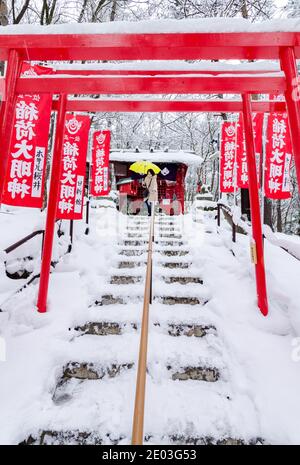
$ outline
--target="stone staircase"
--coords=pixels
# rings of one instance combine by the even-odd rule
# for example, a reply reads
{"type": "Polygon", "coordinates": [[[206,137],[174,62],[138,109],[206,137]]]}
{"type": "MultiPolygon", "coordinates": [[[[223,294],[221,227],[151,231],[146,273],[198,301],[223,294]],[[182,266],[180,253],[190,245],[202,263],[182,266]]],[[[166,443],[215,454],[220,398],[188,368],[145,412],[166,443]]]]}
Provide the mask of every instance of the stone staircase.
{"type": "MultiPolygon", "coordinates": [[[[211,323],[209,313],[205,309],[211,297],[200,270],[194,262],[193,255],[181,231],[179,218],[158,216],[155,225],[155,241],[153,249],[153,302],[150,308],[150,324],[146,396],[145,425],[145,444],[243,444],[242,440],[225,433],[218,436],[211,434],[213,424],[226,423],[225,413],[230,407],[230,396],[224,397],[223,388],[226,383],[226,371],[216,327],[211,323]]],[[[52,420],[27,438],[26,444],[130,444],[142,306],[146,266],[149,229],[149,218],[141,217],[128,217],[128,224],[121,237],[112,263],[104,293],[97,294],[88,309],[86,322],[74,328],[74,335],[52,399],[53,405],[52,420]]],[[[252,443],[260,442],[255,438],[252,443]]]]}

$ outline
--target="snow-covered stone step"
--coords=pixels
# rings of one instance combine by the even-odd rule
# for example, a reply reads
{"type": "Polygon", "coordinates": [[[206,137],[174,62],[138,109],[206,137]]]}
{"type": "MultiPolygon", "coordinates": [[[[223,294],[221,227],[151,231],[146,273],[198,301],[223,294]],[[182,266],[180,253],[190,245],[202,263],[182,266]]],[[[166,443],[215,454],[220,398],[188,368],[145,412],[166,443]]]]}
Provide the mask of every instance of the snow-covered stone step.
{"type": "Polygon", "coordinates": [[[145,228],[150,226],[150,222],[148,219],[144,221],[134,221],[132,220],[128,222],[128,226],[139,228],[145,228]]]}
{"type": "MultiPolygon", "coordinates": [[[[201,312],[199,312],[199,308],[194,306],[180,304],[176,305],[176,312],[172,306],[168,306],[158,302],[154,302],[151,306],[150,311],[150,316],[149,331],[159,331],[168,334],[168,325],[187,325],[212,326],[216,327],[218,322],[214,320],[213,315],[209,308],[209,303],[205,306],[201,308],[201,312]]],[[[134,303],[132,302],[128,305],[119,304],[107,306],[90,306],[81,317],[76,319],[76,326],[82,326],[89,322],[108,322],[113,323],[117,322],[123,326],[124,332],[128,332],[132,331],[131,323],[135,323],[139,328],[142,316],[142,307],[141,302],[134,303]]],[[[74,336],[78,336],[77,332],[74,336]]]]}
{"type": "MultiPolygon", "coordinates": [[[[27,439],[20,443],[20,445],[119,445],[130,444],[130,439],[123,436],[116,438],[116,434],[108,433],[102,435],[97,431],[80,431],[76,430],[72,431],[47,430],[45,431],[40,431],[34,438],[31,434],[27,439]]],[[[144,440],[144,445],[223,445],[228,446],[257,445],[261,445],[266,442],[260,437],[251,439],[247,441],[237,437],[225,437],[221,438],[207,437],[202,437],[183,435],[176,435],[158,437],[151,435],[147,435],[144,440]]]]}
{"type": "Polygon", "coordinates": [[[204,305],[209,301],[205,299],[206,298],[187,296],[181,296],[166,295],[162,296],[157,296],[153,299],[157,302],[161,302],[165,305],[175,305],[179,304],[192,305],[204,305]]]}
{"type": "Polygon", "coordinates": [[[181,323],[179,324],[168,324],[168,334],[171,336],[177,337],[182,336],[193,337],[191,336],[198,337],[205,337],[206,335],[216,331],[215,327],[211,325],[209,327],[208,325],[190,324],[181,323]]]}
{"type": "MultiPolygon", "coordinates": [[[[148,241],[142,242],[140,240],[138,241],[141,242],[139,245],[136,244],[133,246],[129,244],[118,244],[116,247],[116,249],[119,253],[127,250],[129,251],[133,251],[146,252],[147,250],[147,245],[148,241]]],[[[137,241],[136,239],[135,243],[137,241]]]]}
{"type": "Polygon", "coordinates": [[[123,244],[119,244],[119,245],[128,246],[133,247],[131,246],[141,247],[145,247],[145,243],[146,245],[148,242],[148,240],[144,239],[145,240],[140,239],[136,240],[128,239],[124,239],[123,242],[123,244]]]}
{"type": "Polygon", "coordinates": [[[141,226],[137,227],[136,225],[132,226],[128,226],[127,225],[126,230],[132,232],[136,232],[137,230],[141,232],[144,231],[149,231],[149,226],[148,224],[144,226],[141,226]]]}
{"type": "MultiPolygon", "coordinates": [[[[149,374],[147,380],[147,397],[145,413],[145,432],[146,444],[195,444],[236,443],[256,443],[260,433],[260,427],[255,407],[247,395],[241,394],[220,380],[216,383],[209,383],[190,381],[182,382],[169,379],[156,383],[149,374]]],[[[68,384],[68,392],[71,402],[67,401],[49,411],[49,405],[41,410],[37,423],[36,417],[27,420],[26,428],[30,437],[38,443],[86,443],[111,444],[115,443],[130,444],[134,398],[134,381],[136,373],[134,369],[124,371],[121,377],[109,378],[87,382],[74,379],[68,384]]]]}
{"type": "Polygon", "coordinates": [[[185,241],[180,241],[182,240],[177,241],[173,240],[168,240],[168,241],[163,239],[163,240],[155,238],[155,242],[158,246],[165,247],[171,246],[174,247],[179,247],[185,245],[187,245],[187,242],[185,241]]]}
{"type": "MultiPolygon", "coordinates": [[[[161,303],[165,305],[198,305],[202,306],[208,303],[208,299],[200,296],[191,296],[161,295],[155,295],[153,298],[154,303],[161,303]]],[[[132,303],[140,302],[144,299],[142,295],[123,295],[105,294],[95,300],[94,304],[100,306],[112,305],[119,304],[128,305],[132,303]]]]}
{"type": "Polygon", "coordinates": [[[154,250],[153,254],[158,253],[170,257],[186,256],[186,255],[190,254],[190,252],[189,250],[179,249],[173,248],[175,249],[170,249],[154,250]]]}
{"type": "MultiPolygon", "coordinates": [[[[175,262],[175,260],[173,261],[168,260],[167,262],[161,262],[161,266],[166,268],[173,269],[188,269],[191,264],[191,262],[187,261],[182,261],[178,262],[178,258],[175,262]]],[[[175,258],[174,256],[173,258],[175,258]]]]}
{"type": "MultiPolygon", "coordinates": [[[[89,322],[75,328],[75,330],[81,335],[108,336],[106,335],[120,335],[129,330],[133,330],[137,331],[139,328],[138,323],[134,322],[126,323],[106,321],[89,322]]],[[[216,331],[212,325],[187,324],[181,323],[179,324],[169,323],[166,325],[162,324],[166,331],[170,336],[179,337],[183,336],[190,337],[205,337],[206,335],[216,331]]],[[[158,322],[154,322],[154,327],[156,328],[162,325],[158,322]]]]}
{"type": "Polygon", "coordinates": [[[184,277],[189,276],[189,277],[203,280],[203,269],[197,267],[193,264],[192,263],[187,271],[183,269],[179,268],[170,269],[162,266],[163,265],[159,262],[155,262],[155,267],[153,267],[153,273],[154,279],[159,279],[164,280],[164,278],[172,277],[184,277]]]}
{"type": "Polygon", "coordinates": [[[182,227],[178,224],[166,225],[159,223],[155,223],[155,229],[157,230],[164,231],[168,231],[173,232],[175,231],[180,232],[181,228],[182,227]]]}
{"type": "Polygon", "coordinates": [[[178,240],[182,239],[182,234],[168,233],[161,233],[160,236],[161,238],[172,239],[178,239],[178,240]]]}
{"type": "Polygon", "coordinates": [[[137,249],[139,248],[134,249],[130,248],[126,249],[127,248],[121,248],[123,249],[119,251],[119,255],[123,255],[128,257],[139,256],[146,255],[146,253],[145,249],[137,249]]]}
{"type": "Polygon", "coordinates": [[[118,274],[120,275],[115,275],[111,276],[110,283],[111,284],[115,284],[119,285],[122,284],[126,285],[129,284],[133,284],[141,282],[143,278],[142,276],[134,275],[126,275],[118,274]]]}
{"type": "MultiPolygon", "coordinates": [[[[109,378],[113,378],[122,374],[126,370],[133,369],[134,362],[121,364],[115,363],[108,366],[103,366],[99,363],[73,362],[69,362],[63,369],[63,374],[55,391],[53,399],[56,403],[60,403],[66,400],[66,395],[64,391],[64,386],[70,379],[87,380],[102,380],[104,377],[109,378]]],[[[189,380],[210,382],[209,383],[218,381],[220,374],[218,369],[214,367],[198,366],[192,366],[180,367],[178,370],[170,365],[165,368],[170,372],[172,380],[186,381],[189,380]]]]}
{"type": "Polygon", "coordinates": [[[129,276],[145,278],[146,266],[141,266],[145,264],[141,264],[140,262],[139,266],[133,267],[129,272],[127,268],[119,268],[120,261],[116,265],[112,266],[109,270],[111,277],[116,276],[129,276]]]}
{"type": "Polygon", "coordinates": [[[141,267],[145,265],[146,262],[144,262],[133,260],[123,260],[125,261],[120,261],[118,264],[118,268],[121,269],[133,269],[137,267],[141,267]]]}
{"type": "MultiPolygon", "coordinates": [[[[224,349],[216,334],[207,334],[207,337],[197,338],[188,337],[182,338],[171,337],[153,327],[149,334],[148,355],[148,372],[155,380],[158,376],[167,379],[171,378],[174,373],[180,372],[189,367],[207,368],[216,369],[221,373],[225,367],[222,353],[224,349]]],[[[129,365],[137,362],[140,338],[139,332],[135,331],[131,331],[118,336],[112,335],[104,337],[96,337],[93,335],[85,335],[81,337],[77,337],[69,343],[65,352],[61,354],[57,363],[62,367],[66,367],[70,362],[88,364],[92,364],[102,370],[109,370],[111,366],[118,365],[129,365]]]]}
{"type": "Polygon", "coordinates": [[[122,322],[108,321],[92,321],[94,322],[89,322],[75,328],[75,331],[78,331],[82,335],[91,335],[100,336],[115,335],[119,335],[123,334],[128,328],[136,330],[138,329],[137,323],[122,322]]]}
{"type": "MultiPolygon", "coordinates": [[[[143,251],[143,252],[147,251],[147,247],[148,241],[134,240],[134,244],[131,244],[131,239],[130,241],[124,241],[127,243],[118,244],[116,248],[116,251],[122,252],[123,250],[136,251],[143,251]]],[[[174,242],[173,244],[172,240],[170,245],[164,245],[160,243],[160,240],[157,244],[156,242],[154,248],[153,253],[158,252],[169,252],[184,251],[188,253],[189,253],[189,250],[187,250],[187,247],[183,248],[181,243],[179,242],[174,242]]]]}
{"type": "MultiPolygon", "coordinates": [[[[162,282],[156,280],[153,286],[153,302],[160,302],[166,305],[182,304],[197,305],[204,305],[211,299],[211,294],[205,286],[193,283],[192,284],[180,285],[177,283],[169,284],[162,282]]],[[[144,280],[142,279],[137,283],[133,277],[133,284],[130,284],[128,280],[126,285],[120,287],[119,283],[113,284],[106,284],[105,293],[95,296],[94,304],[98,306],[120,304],[130,304],[134,302],[138,302],[143,300],[144,292],[144,280]]]]}
{"type": "Polygon", "coordinates": [[[109,294],[105,294],[101,296],[94,302],[95,305],[102,306],[120,304],[126,305],[128,304],[135,303],[142,300],[142,295],[133,295],[135,296],[123,295],[124,296],[109,294]]]}
{"type": "Polygon", "coordinates": [[[169,276],[163,276],[163,279],[166,283],[171,284],[177,283],[180,284],[184,285],[187,284],[203,284],[203,279],[198,277],[190,276],[176,276],[173,275],[169,276]]]}
{"type": "MultiPolygon", "coordinates": [[[[61,377],[59,389],[63,383],[73,378],[81,380],[91,380],[102,379],[105,377],[111,378],[115,377],[119,375],[125,370],[133,368],[133,363],[125,363],[121,364],[115,363],[108,365],[102,366],[101,363],[70,362],[64,367],[62,378],[61,377]]],[[[55,393],[56,399],[58,393],[55,393]]]]}

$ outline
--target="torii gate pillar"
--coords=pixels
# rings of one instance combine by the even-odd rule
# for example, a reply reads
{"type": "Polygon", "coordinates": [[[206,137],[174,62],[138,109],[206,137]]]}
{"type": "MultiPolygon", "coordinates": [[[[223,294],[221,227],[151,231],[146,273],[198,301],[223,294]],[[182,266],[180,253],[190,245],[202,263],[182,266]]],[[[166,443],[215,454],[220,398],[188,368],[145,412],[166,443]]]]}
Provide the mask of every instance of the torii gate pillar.
{"type": "Polygon", "coordinates": [[[251,106],[250,94],[243,94],[243,113],[246,149],[248,168],[250,205],[251,211],[252,233],[255,246],[255,268],[258,306],[261,312],[265,317],[268,313],[268,305],[266,285],[263,243],[260,209],[258,187],[258,183],[256,167],[255,148],[253,134],[253,130],[251,106]]]}
{"type": "Polygon", "coordinates": [[[67,98],[66,94],[61,94],[59,100],[59,108],[57,117],[56,128],[55,141],[52,164],[50,188],[49,193],[44,241],[42,256],[40,279],[37,303],[38,312],[42,313],[46,312],[49,280],[53,243],[59,191],[59,186],[61,167],[61,163],[63,148],[63,142],[65,121],[67,98]]]}
{"type": "Polygon", "coordinates": [[[298,185],[300,187],[300,102],[299,104],[300,97],[300,93],[298,73],[294,48],[292,47],[286,47],[281,49],[280,54],[280,59],[281,67],[285,74],[286,80],[286,86],[285,97],[288,115],[291,139],[296,170],[298,185]]]}

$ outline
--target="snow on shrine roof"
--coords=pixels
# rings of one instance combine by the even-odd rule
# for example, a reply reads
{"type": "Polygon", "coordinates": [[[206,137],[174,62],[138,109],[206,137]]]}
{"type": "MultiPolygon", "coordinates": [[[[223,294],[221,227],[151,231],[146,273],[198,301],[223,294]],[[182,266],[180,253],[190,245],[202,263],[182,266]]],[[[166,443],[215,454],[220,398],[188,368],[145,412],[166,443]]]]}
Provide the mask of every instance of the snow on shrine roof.
{"type": "Polygon", "coordinates": [[[231,63],[204,61],[194,63],[190,63],[178,60],[170,61],[159,61],[130,62],[120,63],[89,63],[85,64],[73,63],[56,63],[52,66],[57,70],[83,70],[106,71],[128,71],[133,70],[140,71],[158,71],[162,70],[169,71],[215,71],[213,72],[224,71],[229,72],[229,70],[234,71],[280,71],[280,66],[278,61],[260,60],[256,62],[236,63],[231,63]]]}
{"type": "Polygon", "coordinates": [[[238,33],[245,32],[249,33],[262,32],[300,32],[300,18],[288,19],[276,19],[254,23],[242,18],[200,18],[202,19],[164,20],[147,20],[134,22],[130,21],[122,21],[98,23],[73,23],[44,26],[33,24],[11,25],[5,26],[0,28],[0,35],[40,34],[44,35],[53,34],[160,34],[183,33],[238,33]]]}
{"type": "Polygon", "coordinates": [[[199,166],[203,161],[202,157],[196,155],[192,152],[180,151],[167,151],[169,152],[157,151],[153,152],[140,150],[142,151],[137,152],[130,150],[112,150],[110,153],[110,161],[119,161],[134,162],[140,160],[144,160],[151,161],[155,163],[183,163],[189,166],[199,166]]]}

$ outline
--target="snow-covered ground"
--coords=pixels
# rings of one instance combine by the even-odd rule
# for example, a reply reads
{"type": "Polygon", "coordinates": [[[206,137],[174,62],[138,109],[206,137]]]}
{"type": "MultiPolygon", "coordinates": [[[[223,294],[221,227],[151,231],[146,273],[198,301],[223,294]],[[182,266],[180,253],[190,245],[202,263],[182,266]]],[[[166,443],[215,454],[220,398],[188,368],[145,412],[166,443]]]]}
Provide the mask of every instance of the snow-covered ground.
{"type": "MultiPolygon", "coordinates": [[[[181,249],[188,255],[164,257],[164,261],[188,263],[188,270],[163,268],[161,252],[177,250],[176,238],[172,239],[173,244],[165,247],[162,242],[154,245],[154,296],[173,296],[196,297],[207,304],[190,305],[186,304],[166,305],[157,299],[151,307],[145,421],[145,432],[150,442],[167,444],[171,437],[234,438],[249,442],[300,444],[300,307],[300,262],[276,246],[266,242],[266,263],[270,310],[268,317],[263,317],[257,310],[254,271],[250,259],[248,237],[237,234],[237,244],[230,243],[231,232],[224,221],[218,232],[213,212],[197,209],[197,223],[194,212],[175,218],[174,228],[182,237],[181,249]],[[217,381],[173,380],[172,375],[184,367],[201,366],[217,369],[220,375],[217,381]],[[204,337],[169,336],[167,328],[171,324],[197,324],[211,328],[204,337]],[[167,284],[164,278],[183,275],[203,279],[203,284],[167,284]]],[[[13,294],[23,280],[10,280],[5,274],[5,253],[1,255],[0,284],[0,340],[6,347],[6,357],[0,355],[0,444],[16,444],[32,436],[37,439],[42,431],[84,431],[96,435],[105,443],[117,442],[125,444],[130,442],[136,372],[135,367],[138,354],[139,332],[142,304],[135,296],[142,296],[146,244],[133,247],[142,254],[134,257],[119,254],[134,248],[121,242],[128,239],[129,230],[148,238],[148,219],[144,217],[126,217],[109,207],[91,209],[90,235],[84,235],[85,224],[75,223],[73,253],[62,255],[50,278],[48,310],[46,314],[38,314],[35,307],[38,281],[17,294],[13,294]],[[73,378],[57,387],[68,362],[94,363],[94,369],[110,369],[114,364],[125,365],[118,376],[83,381],[73,378]],[[117,322],[123,326],[123,334],[105,336],[83,335],[73,328],[92,322],[117,322]],[[116,275],[143,276],[141,281],[127,286],[110,284],[110,277],[116,275]],[[94,305],[105,294],[120,295],[128,304],[94,305]],[[143,262],[140,267],[128,270],[116,268],[120,260],[143,262]]],[[[1,250],[42,225],[44,220],[37,212],[16,210],[13,215],[1,214],[1,250]]],[[[162,232],[161,225],[157,218],[156,237],[162,232]]]]}

